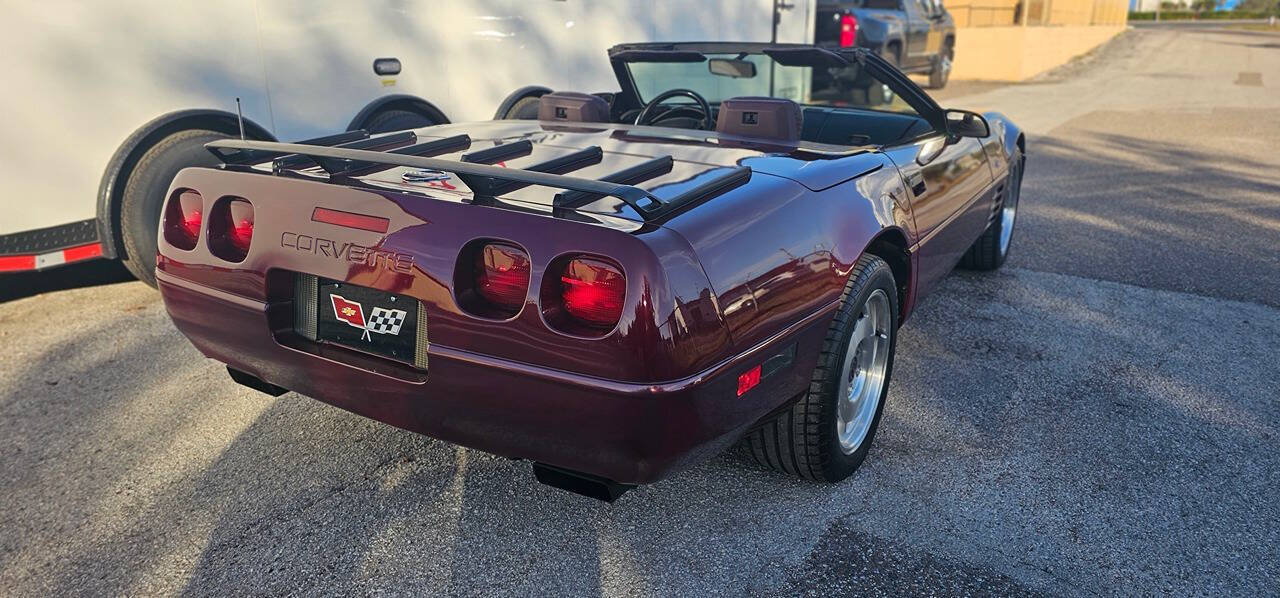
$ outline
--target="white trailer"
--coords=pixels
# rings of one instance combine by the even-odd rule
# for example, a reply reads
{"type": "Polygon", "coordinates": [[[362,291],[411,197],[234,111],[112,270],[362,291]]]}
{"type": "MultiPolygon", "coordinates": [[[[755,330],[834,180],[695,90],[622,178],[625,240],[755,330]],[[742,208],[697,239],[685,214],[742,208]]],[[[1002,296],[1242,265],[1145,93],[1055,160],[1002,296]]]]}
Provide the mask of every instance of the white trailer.
{"type": "Polygon", "coordinates": [[[7,3],[0,49],[6,93],[0,94],[0,180],[4,208],[0,213],[0,272],[41,269],[98,257],[121,259],[137,277],[152,284],[159,209],[171,178],[184,166],[214,163],[201,146],[210,140],[239,134],[235,98],[241,101],[245,136],[263,140],[300,140],[356,129],[380,132],[499,116],[524,94],[539,95],[547,90],[607,91],[617,87],[604,51],[615,43],[666,40],[806,41],[812,38],[812,0],[487,0],[378,0],[356,3],[331,0],[219,0],[215,2],[143,0],[7,3]]]}

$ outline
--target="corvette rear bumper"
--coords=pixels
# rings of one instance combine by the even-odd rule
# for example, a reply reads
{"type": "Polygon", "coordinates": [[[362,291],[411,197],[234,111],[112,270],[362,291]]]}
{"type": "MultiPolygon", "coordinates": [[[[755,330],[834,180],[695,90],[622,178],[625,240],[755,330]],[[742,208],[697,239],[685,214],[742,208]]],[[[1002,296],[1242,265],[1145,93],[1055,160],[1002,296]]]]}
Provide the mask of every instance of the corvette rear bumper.
{"type": "Polygon", "coordinates": [[[157,279],[167,310],[178,329],[205,355],[268,382],[391,425],[499,455],[528,459],[629,484],[651,483],[684,466],[723,450],[755,421],[806,387],[832,311],[822,310],[746,352],[684,379],[648,384],[612,381],[481,355],[432,343],[426,372],[396,366],[383,359],[329,347],[283,342],[272,310],[289,309],[228,293],[158,271],[157,279]],[[738,375],[778,355],[788,355],[787,362],[742,396],[737,396],[738,375]]]}

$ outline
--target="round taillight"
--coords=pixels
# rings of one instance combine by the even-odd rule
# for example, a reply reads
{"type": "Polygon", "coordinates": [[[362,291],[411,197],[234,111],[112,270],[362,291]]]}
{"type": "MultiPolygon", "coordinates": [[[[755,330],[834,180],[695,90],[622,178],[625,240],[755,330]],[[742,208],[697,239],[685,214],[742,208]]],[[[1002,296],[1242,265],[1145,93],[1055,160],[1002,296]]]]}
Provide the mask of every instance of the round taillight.
{"type": "Polygon", "coordinates": [[[187,190],[181,192],[170,199],[164,215],[164,237],[172,245],[184,250],[194,249],[198,240],[203,222],[203,199],[200,194],[194,191],[187,190]]]}
{"type": "Polygon", "coordinates": [[[604,329],[614,327],[621,317],[626,289],[625,276],[616,266],[599,259],[581,257],[568,261],[561,275],[561,295],[564,308],[569,315],[590,327],[604,329]]]}
{"type": "Polygon", "coordinates": [[[246,200],[238,198],[225,198],[217,203],[210,216],[209,229],[209,246],[212,253],[220,258],[234,262],[243,261],[247,255],[251,245],[254,227],[254,207],[246,200]]]}
{"type": "Polygon", "coordinates": [[[528,256],[523,250],[511,245],[491,243],[483,246],[477,251],[474,266],[474,288],[477,294],[506,315],[514,315],[524,305],[528,291],[531,269],[531,264],[528,256]]]}

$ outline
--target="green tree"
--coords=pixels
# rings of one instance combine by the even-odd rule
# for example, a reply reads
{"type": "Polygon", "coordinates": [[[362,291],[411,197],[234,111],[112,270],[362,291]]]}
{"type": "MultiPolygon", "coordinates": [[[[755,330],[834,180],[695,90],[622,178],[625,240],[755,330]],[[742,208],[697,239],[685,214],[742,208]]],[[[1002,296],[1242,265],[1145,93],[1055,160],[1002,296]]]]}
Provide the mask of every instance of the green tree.
{"type": "Polygon", "coordinates": [[[1280,0],[1242,0],[1235,5],[1235,10],[1273,14],[1280,14],[1280,0]]]}

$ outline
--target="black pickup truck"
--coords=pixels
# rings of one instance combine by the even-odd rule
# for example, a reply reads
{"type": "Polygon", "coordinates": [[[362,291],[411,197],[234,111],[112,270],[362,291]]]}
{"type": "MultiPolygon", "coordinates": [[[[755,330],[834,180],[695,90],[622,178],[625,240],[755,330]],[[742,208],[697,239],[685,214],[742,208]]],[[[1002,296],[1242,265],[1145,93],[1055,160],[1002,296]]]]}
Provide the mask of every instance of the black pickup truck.
{"type": "Polygon", "coordinates": [[[953,19],[939,0],[817,0],[815,43],[820,46],[865,47],[876,51],[907,73],[928,74],[931,88],[943,88],[948,80],[954,55],[955,27],[953,19]]]}

